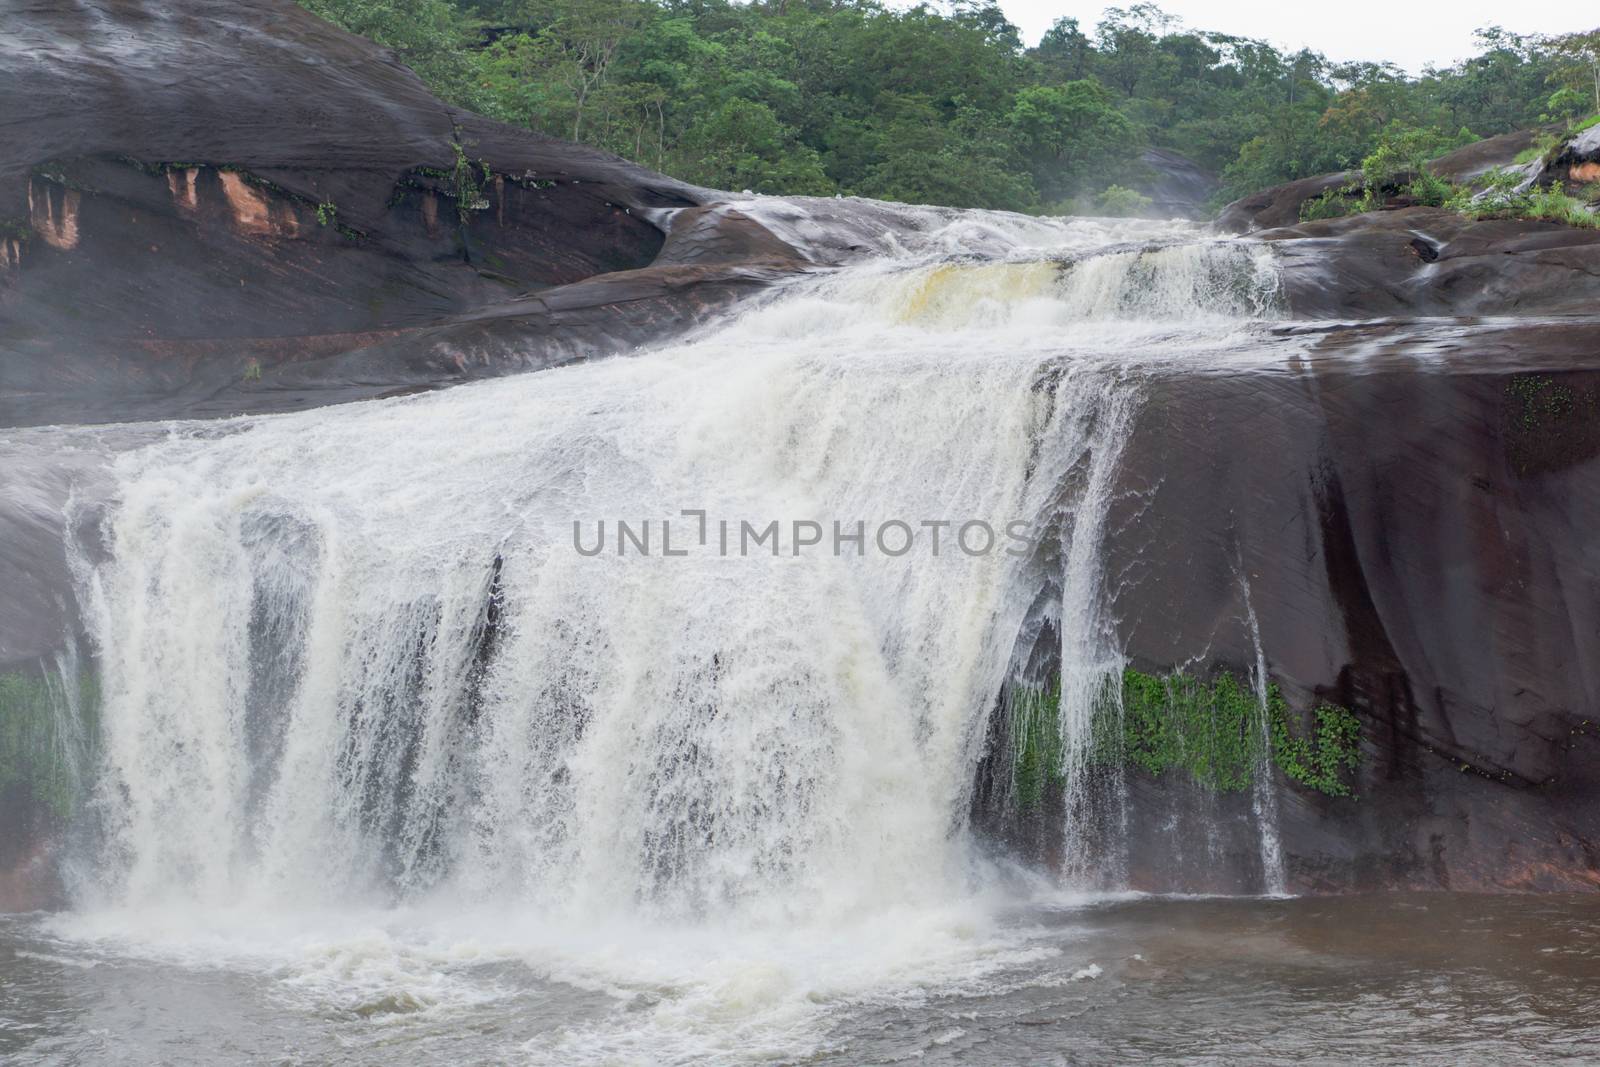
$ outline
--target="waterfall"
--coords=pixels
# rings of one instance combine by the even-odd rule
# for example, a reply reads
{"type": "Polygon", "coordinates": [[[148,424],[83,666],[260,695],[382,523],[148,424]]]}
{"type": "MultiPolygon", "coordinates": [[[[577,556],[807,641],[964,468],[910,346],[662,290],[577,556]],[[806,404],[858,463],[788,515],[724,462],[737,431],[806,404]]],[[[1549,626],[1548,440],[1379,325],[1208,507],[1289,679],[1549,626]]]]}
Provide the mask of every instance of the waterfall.
{"type": "Polygon", "coordinates": [[[647,352],[422,396],[214,424],[177,424],[167,439],[118,458],[103,557],[79,559],[85,612],[104,676],[102,758],[94,805],[100,847],[83,862],[85,906],[171,903],[318,908],[434,900],[523,906],[555,921],[625,915],[652,921],[790,922],[950,898],[976,877],[963,821],[990,714],[1048,558],[1058,568],[1063,766],[1082,782],[1094,703],[1121,665],[1099,573],[1103,526],[1145,365],[1226,351],[1276,297],[1266,253],[1173,227],[1028,221],[1029,240],[1000,255],[951,254],[947,237],[794,285],[693,339],[647,352]]]}
{"type": "Polygon", "coordinates": [[[1252,785],[1252,809],[1258,829],[1264,893],[1271,896],[1287,895],[1287,879],[1279,832],[1278,802],[1273,779],[1269,689],[1270,685],[1259,623],[1250,594],[1248,578],[1241,563],[1239,567],[1239,582],[1255,658],[1250,675],[1259,711],[1257,726],[1261,738],[1252,785]]]}

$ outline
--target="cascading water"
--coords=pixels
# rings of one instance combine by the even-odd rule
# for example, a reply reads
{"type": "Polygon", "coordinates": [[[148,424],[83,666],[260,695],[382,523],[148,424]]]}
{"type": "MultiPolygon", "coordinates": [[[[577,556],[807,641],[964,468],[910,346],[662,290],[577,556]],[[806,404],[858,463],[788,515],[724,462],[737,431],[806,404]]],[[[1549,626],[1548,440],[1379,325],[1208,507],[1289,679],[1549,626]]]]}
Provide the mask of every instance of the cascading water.
{"type": "Polygon", "coordinates": [[[1241,593],[1246,609],[1248,626],[1255,653],[1255,660],[1251,674],[1252,685],[1259,713],[1257,725],[1260,741],[1252,789],[1252,810],[1258,826],[1264,889],[1269,895],[1280,896],[1287,894],[1287,882],[1280,839],[1277,797],[1273,789],[1270,767],[1271,737],[1269,718],[1270,703],[1268,670],[1258,620],[1250,594],[1249,583],[1241,567],[1240,578],[1241,593]]]}
{"type": "MultiPolygon", "coordinates": [[[[413,398],[175,429],[167,440],[119,458],[104,559],[80,560],[87,614],[104,676],[102,763],[93,807],[99,845],[76,862],[78,897],[88,914],[138,916],[152,909],[311,914],[401,907],[516,916],[547,973],[605,987],[686,981],[657,941],[638,962],[571,937],[589,929],[740,931],[761,942],[681,965],[700,976],[726,959],[805,957],[790,929],[854,931],[883,951],[839,996],[898,986],[904,955],[948,958],[954,974],[1003,965],[1027,946],[954,935],[988,880],[963,824],[990,713],[1047,565],[1059,594],[1062,762],[1069,782],[1083,781],[1095,705],[1122,664],[1102,603],[1099,547],[1116,463],[1137,403],[1139,365],[1226,351],[1275,298],[1265,252],[1168,227],[1032,221],[1009,258],[950,258],[937,232],[921,248],[797,284],[731,322],[667,349],[413,398]],[[919,932],[907,942],[873,930],[889,918],[919,932]],[[937,935],[907,917],[938,914],[937,935]]],[[[816,1040],[805,981],[785,972],[781,992],[749,1011],[784,1055],[816,1040]]],[[[736,1026],[707,1039],[703,1013],[684,1035],[639,1037],[666,1058],[710,1056],[751,1036],[736,1026]]],[[[632,1054],[591,1033],[562,1048],[567,1058],[632,1054]]],[[[657,1022],[670,1030],[683,1003],[670,997],[657,1022]]]]}

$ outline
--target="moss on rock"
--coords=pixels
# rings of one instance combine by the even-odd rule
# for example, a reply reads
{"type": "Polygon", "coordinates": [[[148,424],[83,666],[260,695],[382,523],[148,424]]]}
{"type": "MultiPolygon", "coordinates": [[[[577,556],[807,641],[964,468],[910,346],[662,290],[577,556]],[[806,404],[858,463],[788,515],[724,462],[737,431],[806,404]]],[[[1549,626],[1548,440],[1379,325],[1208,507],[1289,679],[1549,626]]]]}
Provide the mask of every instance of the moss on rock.
{"type": "Polygon", "coordinates": [[[64,821],[72,816],[81,800],[82,773],[96,729],[99,699],[91,672],[85,671],[77,681],[79,691],[76,703],[79,720],[74,722],[62,687],[35,670],[0,671],[0,794],[13,802],[32,806],[52,820],[64,821]]]}
{"type": "MultiPolygon", "coordinates": [[[[1130,764],[1155,777],[1180,770],[1205,787],[1221,792],[1242,791],[1253,784],[1265,754],[1284,776],[1311,790],[1335,797],[1353,796],[1347,777],[1360,763],[1360,723],[1348,709],[1325,703],[1311,710],[1308,728],[1290,708],[1276,685],[1269,685],[1264,708],[1255,691],[1227,671],[1217,671],[1208,681],[1180,671],[1157,676],[1129,668],[1121,676],[1120,693],[1108,690],[1094,714],[1088,761],[1095,765],[1130,764]]],[[[1049,688],[1017,687],[1010,702],[1013,795],[1018,806],[1028,810],[1040,806],[1048,789],[1065,784],[1059,721],[1059,684],[1049,688]]]]}

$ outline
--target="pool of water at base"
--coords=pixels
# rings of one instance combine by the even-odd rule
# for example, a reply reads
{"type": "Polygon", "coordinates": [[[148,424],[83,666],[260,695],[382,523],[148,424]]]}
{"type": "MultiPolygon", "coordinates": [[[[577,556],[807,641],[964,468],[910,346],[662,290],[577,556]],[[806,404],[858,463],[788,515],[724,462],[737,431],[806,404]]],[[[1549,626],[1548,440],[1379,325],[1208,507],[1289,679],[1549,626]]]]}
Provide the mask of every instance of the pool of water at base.
{"type": "MultiPolygon", "coordinates": [[[[1426,894],[1280,899],[1124,897],[1028,904],[937,935],[972,942],[965,953],[934,950],[920,975],[915,950],[868,981],[835,980],[884,943],[855,934],[799,968],[774,946],[731,963],[728,940],[670,972],[662,943],[630,943],[621,931],[587,942],[584,953],[610,953],[607,967],[575,965],[581,953],[499,949],[483,938],[388,912],[289,937],[265,922],[251,948],[199,934],[183,939],[122,920],[50,915],[0,917],[0,1059],[44,1063],[395,1063],[1214,1064],[1422,1064],[1600,1062],[1600,897],[1426,894]]],[[[686,931],[672,943],[678,954],[699,935],[686,931]]]]}

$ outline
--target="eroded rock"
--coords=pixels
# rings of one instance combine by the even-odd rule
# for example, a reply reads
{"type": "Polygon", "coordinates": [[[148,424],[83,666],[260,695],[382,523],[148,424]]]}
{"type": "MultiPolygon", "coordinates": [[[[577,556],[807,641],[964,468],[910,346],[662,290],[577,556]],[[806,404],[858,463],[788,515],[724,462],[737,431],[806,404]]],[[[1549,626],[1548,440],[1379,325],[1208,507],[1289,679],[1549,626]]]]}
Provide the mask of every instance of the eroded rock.
{"type": "Polygon", "coordinates": [[[0,93],[13,107],[0,141],[0,426],[263,411],[333,402],[621,351],[671,334],[749,289],[753,278],[807,265],[794,248],[734,215],[698,217],[653,271],[677,213],[718,197],[591,149],[498,124],[442,104],[387,51],[323,22],[288,0],[240,6],[215,0],[109,0],[90,9],[35,0],[8,14],[8,32],[0,42],[0,93]]]}

